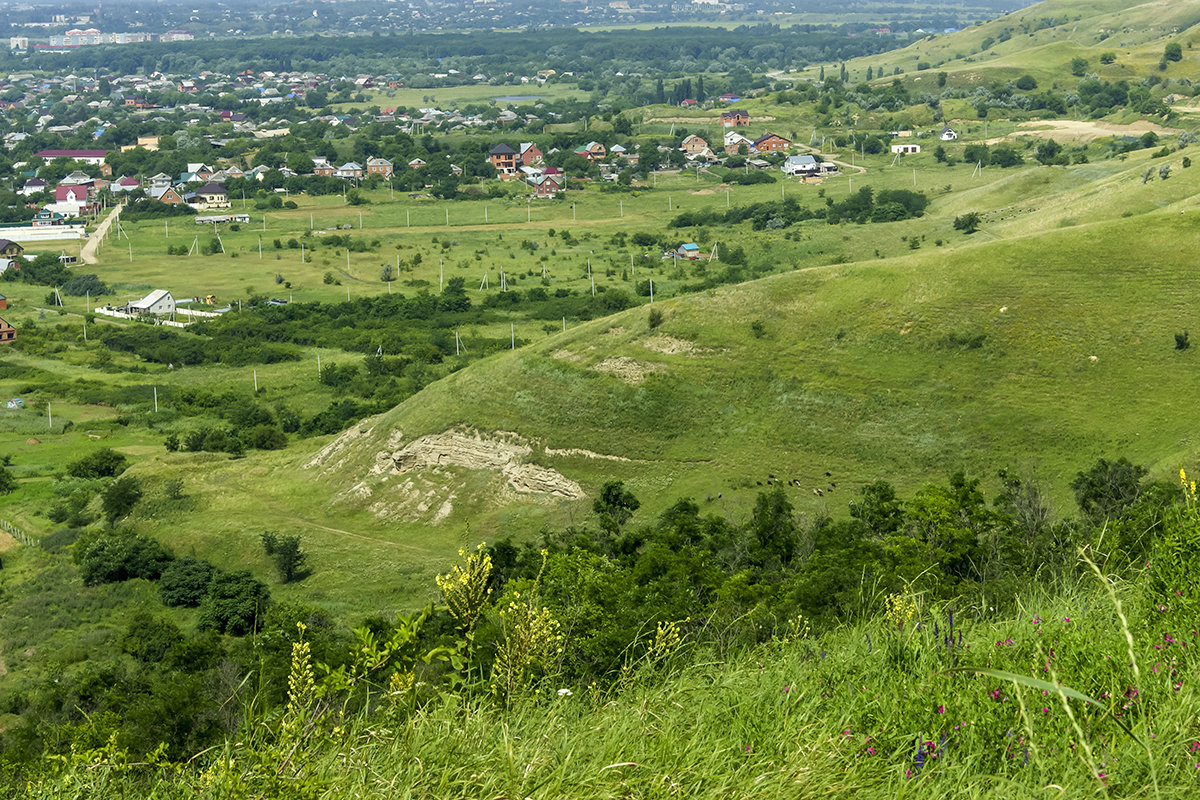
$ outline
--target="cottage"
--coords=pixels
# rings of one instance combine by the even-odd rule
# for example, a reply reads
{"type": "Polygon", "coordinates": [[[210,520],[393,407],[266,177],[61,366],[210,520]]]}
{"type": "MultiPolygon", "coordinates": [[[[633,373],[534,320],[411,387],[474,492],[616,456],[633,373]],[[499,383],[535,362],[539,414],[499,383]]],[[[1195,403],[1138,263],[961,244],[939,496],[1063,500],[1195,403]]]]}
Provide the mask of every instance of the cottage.
{"type": "Polygon", "coordinates": [[[749,113],[741,109],[723,112],[720,117],[722,127],[731,128],[750,126],[750,121],[749,113]]]}
{"type": "Polygon", "coordinates": [[[176,304],[169,290],[154,290],[140,300],[129,304],[128,309],[129,313],[140,314],[168,315],[174,313],[176,309],[176,304]]]}
{"type": "Polygon", "coordinates": [[[164,189],[171,186],[173,182],[173,180],[171,176],[161,172],[148,178],[148,182],[150,190],[157,189],[164,189]]]}
{"type": "Polygon", "coordinates": [[[352,161],[344,164],[337,169],[334,174],[337,177],[351,179],[359,179],[363,177],[364,173],[363,167],[357,163],[352,161]]]}
{"type": "Polygon", "coordinates": [[[196,205],[202,208],[222,208],[231,206],[224,184],[217,182],[210,182],[196,190],[196,205]]]}
{"type": "Polygon", "coordinates": [[[185,201],[183,197],[178,190],[170,186],[165,187],[153,187],[147,190],[147,195],[152,199],[168,205],[183,205],[185,201]]]}
{"type": "Polygon", "coordinates": [[[785,161],[782,168],[784,174],[792,176],[809,176],[818,174],[820,170],[820,165],[816,158],[810,154],[797,155],[789,156],[785,161]]]}
{"type": "Polygon", "coordinates": [[[423,159],[418,158],[414,158],[408,162],[408,166],[410,169],[417,170],[424,168],[427,164],[423,159]]]}
{"type": "Polygon", "coordinates": [[[28,180],[19,191],[18,193],[27,197],[47,190],[48,186],[45,181],[35,177],[28,180]]]}
{"type": "Polygon", "coordinates": [[[17,331],[15,327],[1,317],[0,320],[0,343],[11,343],[17,336],[17,331]]]}
{"type": "Polygon", "coordinates": [[[0,239],[0,257],[16,259],[21,257],[24,253],[24,249],[22,245],[8,239],[0,239]]]}
{"type": "Polygon", "coordinates": [[[921,146],[917,144],[892,144],[890,147],[890,151],[894,154],[902,155],[911,154],[919,154],[921,151],[921,146]]]}
{"type": "Polygon", "coordinates": [[[681,107],[686,108],[693,108],[698,106],[699,104],[697,100],[690,98],[688,98],[683,100],[680,104],[681,107]]]}
{"type": "Polygon", "coordinates": [[[488,158],[500,178],[505,179],[511,178],[517,171],[518,152],[505,143],[499,143],[489,150],[488,158]]]}
{"type": "Polygon", "coordinates": [[[326,177],[332,177],[334,173],[335,169],[332,165],[328,163],[326,159],[322,157],[314,158],[314,167],[313,174],[317,176],[326,177]]]}
{"type": "Polygon", "coordinates": [[[33,227],[46,227],[51,226],[64,225],[66,221],[65,216],[58,212],[45,208],[38,211],[35,215],[31,223],[33,227]]]}
{"type": "Polygon", "coordinates": [[[790,140],[773,133],[768,132],[752,142],[752,149],[756,152],[775,152],[789,149],[791,144],[790,140]]]}
{"type": "Polygon", "coordinates": [[[123,177],[112,183],[110,188],[113,193],[131,192],[141,188],[140,184],[135,178],[129,177],[123,177]]]}
{"type": "Polygon", "coordinates": [[[945,126],[940,134],[940,139],[943,141],[953,141],[958,139],[958,134],[950,126],[945,126]]]}
{"type": "Polygon", "coordinates": [[[602,160],[607,157],[607,151],[604,145],[596,141],[592,141],[583,146],[587,152],[589,160],[594,161],[602,160]]]}
{"type": "Polygon", "coordinates": [[[691,155],[698,155],[709,149],[709,145],[702,137],[692,134],[684,138],[681,144],[680,150],[686,154],[691,155]]]}
{"type": "Polygon", "coordinates": [[[386,159],[378,157],[373,157],[368,159],[367,164],[367,172],[368,176],[375,175],[379,175],[385,178],[391,178],[394,171],[394,167],[392,162],[386,159]]]}

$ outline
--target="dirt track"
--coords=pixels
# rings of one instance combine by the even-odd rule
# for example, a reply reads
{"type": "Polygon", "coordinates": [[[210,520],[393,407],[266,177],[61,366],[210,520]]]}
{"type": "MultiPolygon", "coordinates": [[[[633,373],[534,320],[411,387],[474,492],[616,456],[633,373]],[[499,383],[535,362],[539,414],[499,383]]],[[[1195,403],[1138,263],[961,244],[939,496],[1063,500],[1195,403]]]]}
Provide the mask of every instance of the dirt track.
{"type": "Polygon", "coordinates": [[[106,234],[110,225],[117,220],[123,206],[117,205],[97,228],[81,248],[80,261],[85,264],[98,264],[97,252],[101,240],[106,234]]]}

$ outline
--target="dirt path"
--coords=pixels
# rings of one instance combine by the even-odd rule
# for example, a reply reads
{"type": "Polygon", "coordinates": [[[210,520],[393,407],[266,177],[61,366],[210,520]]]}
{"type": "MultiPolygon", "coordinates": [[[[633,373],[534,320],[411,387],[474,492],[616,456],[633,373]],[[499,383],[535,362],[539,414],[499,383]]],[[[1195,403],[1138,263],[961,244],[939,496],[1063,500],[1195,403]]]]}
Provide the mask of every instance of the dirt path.
{"type": "Polygon", "coordinates": [[[101,239],[105,236],[111,224],[117,220],[124,205],[117,205],[100,224],[81,249],[80,261],[85,264],[97,264],[98,260],[96,253],[99,247],[101,239]]]}

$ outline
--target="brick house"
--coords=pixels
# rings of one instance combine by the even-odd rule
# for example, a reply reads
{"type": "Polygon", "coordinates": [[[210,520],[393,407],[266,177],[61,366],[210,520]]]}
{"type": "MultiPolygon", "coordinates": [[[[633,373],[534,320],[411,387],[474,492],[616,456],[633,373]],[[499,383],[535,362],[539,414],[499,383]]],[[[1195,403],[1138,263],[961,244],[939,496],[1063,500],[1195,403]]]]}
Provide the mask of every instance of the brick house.
{"type": "Polygon", "coordinates": [[[503,179],[511,178],[517,172],[518,152],[503,142],[492,147],[488,155],[488,160],[496,170],[499,176],[503,179]]]}
{"type": "Polygon", "coordinates": [[[17,333],[16,328],[8,322],[2,318],[0,318],[0,343],[9,343],[16,339],[17,333]]]}
{"type": "Polygon", "coordinates": [[[519,159],[521,164],[525,166],[532,166],[543,161],[544,155],[540,149],[533,143],[529,142],[520,143],[519,150],[519,159]]]}
{"type": "Polygon", "coordinates": [[[780,151],[789,149],[791,142],[785,138],[773,133],[767,132],[757,139],[753,141],[752,146],[755,152],[763,153],[780,151]]]}
{"type": "Polygon", "coordinates": [[[368,176],[375,175],[379,175],[385,178],[391,178],[394,171],[393,163],[386,159],[377,157],[367,159],[367,172],[368,176]]]}
{"type": "Polygon", "coordinates": [[[731,127],[745,127],[750,125],[750,118],[748,112],[739,109],[730,111],[722,112],[720,117],[722,127],[730,128],[731,127]]]}
{"type": "Polygon", "coordinates": [[[701,137],[693,134],[685,137],[681,144],[680,150],[689,155],[698,155],[709,149],[708,142],[701,137]]]}

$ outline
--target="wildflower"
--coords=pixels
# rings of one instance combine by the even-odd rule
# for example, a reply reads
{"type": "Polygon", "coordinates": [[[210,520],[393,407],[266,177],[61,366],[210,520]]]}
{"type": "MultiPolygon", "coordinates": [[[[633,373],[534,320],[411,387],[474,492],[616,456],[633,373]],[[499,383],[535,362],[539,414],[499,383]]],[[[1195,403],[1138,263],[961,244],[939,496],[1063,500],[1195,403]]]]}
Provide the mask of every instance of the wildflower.
{"type": "Polygon", "coordinates": [[[788,693],[790,689],[790,685],[786,685],[780,690],[784,693],[788,693]]]}
{"type": "Polygon", "coordinates": [[[1030,620],[1032,624],[1036,625],[1040,625],[1043,621],[1039,614],[1035,614],[1030,620]]]}
{"type": "Polygon", "coordinates": [[[940,704],[937,708],[937,712],[936,713],[940,715],[945,714],[944,706],[940,704]]]}
{"type": "Polygon", "coordinates": [[[560,688],[557,693],[559,697],[569,697],[573,695],[572,691],[568,688],[560,688]]]}

